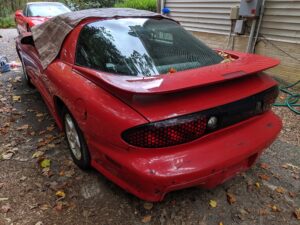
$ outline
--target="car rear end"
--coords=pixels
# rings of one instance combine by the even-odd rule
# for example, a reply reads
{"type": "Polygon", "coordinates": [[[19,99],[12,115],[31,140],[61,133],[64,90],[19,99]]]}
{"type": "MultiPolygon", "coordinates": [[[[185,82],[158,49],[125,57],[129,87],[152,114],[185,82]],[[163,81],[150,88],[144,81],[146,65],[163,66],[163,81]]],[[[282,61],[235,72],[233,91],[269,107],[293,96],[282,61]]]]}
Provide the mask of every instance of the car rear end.
{"type": "Polygon", "coordinates": [[[278,90],[276,82],[266,74],[261,73],[236,79],[221,83],[174,93],[156,95],[129,95],[119,94],[119,98],[132,107],[145,118],[147,122],[120,132],[120,144],[127,147],[125,152],[115,145],[108,146],[100,144],[96,141],[91,144],[91,148],[101,150],[96,153],[93,162],[93,166],[125,189],[143,199],[151,201],[159,201],[163,199],[166,193],[187,187],[198,186],[205,188],[212,188],[222,183],[236,175],[250,168],[261,154],[276,138],[282,127],[281,120],[270,110],[278,94],[278,90]]]}
{"type": "MultiPolygon", "coordinates": [[[[165,19],[127,19],[90,22],[82,28],[78,38],[75,63],[73,70],[112,95],[129,107],[142,119],[134,126],[128,125],[126,129],[118,130],[118,122],[124,124],[126,118],[112,115],[109,130],[117,130],[118,139],[109,144],[98,139],[89,140],[89,148],[93,152],[92,165],[106,176],[125,189],[143,199],[150,201],[160,201],[168,192],[188,187],[197,186],[212,188],[237,174],[250,168],[263,151],[275,140],[282,127],[281,120],[270,110],[278,95],[277,83],[263,71],[276,66],[280,61],[261,56],[227,51],[225,55],[229,56],[226,61],[222,57],[225,53],[218,51],[213,51],[189,35],[173,21],[165,19]],[[122,50],[120,43],[136,43],[133,45],[126,45],[122,50]],[[93,49],[103,49],[97,53],[93,49]]],[[[91,119],[87,122],[93,133],[99,128],[91,119]]]]}

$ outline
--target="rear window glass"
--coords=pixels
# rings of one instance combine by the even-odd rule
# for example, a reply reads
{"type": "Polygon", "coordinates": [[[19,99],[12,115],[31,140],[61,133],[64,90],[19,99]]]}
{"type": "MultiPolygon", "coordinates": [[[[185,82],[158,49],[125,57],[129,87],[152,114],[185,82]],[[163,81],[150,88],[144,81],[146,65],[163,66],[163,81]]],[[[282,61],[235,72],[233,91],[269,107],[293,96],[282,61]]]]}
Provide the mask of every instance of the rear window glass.
{"type": "Polygon", "coordinates": [[[181,71],[220,63],[224,59],[215,52],[193,36],[174,21],[166,19],[131,18],[129,19],[122,19],[98,21],[86,25],[82,30],[79,37],[76,54],[76,64],[82,66],[105,72],[113,73],[122,75],[143,76],[150,76],[167,73],[171,71],[181,71]]]}
{"type": "Polygon", "coordinates": [[[62,4],[56,4],[58,3],[53,4],[49,3],[45,4],[44,3],[42,4],[36,3],[38,4],[33,4],[28,6],[27,12],[27,16],[32,17],[52,17],[65,13],[72,11],[69,8],[62,4]]]}

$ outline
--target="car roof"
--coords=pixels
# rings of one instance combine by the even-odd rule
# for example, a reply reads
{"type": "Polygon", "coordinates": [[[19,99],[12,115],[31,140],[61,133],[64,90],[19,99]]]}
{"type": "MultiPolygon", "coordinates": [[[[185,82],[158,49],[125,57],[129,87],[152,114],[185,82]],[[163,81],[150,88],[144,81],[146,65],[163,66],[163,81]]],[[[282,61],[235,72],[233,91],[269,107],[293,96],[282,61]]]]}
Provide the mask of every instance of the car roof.
{"type": "Polygon", "coordinates": [[[82,21],[89,18],[103,18],[107,19],[128,18],[167,18],[160,14],[148,11],[126,8],[100,8],[98,9],[91,9],[78,11],[67,13],[54,17],[47,21],[39,25],[32,28],[32,35],[35,42],[35,46],[40,56],[41,63],[44,69],[54,60],[59,53],[63,42],[67,35],[82,21]],[[59,36],[56,34],[60,34],[59,36]]]}
{"type": "Polygon", "coordinates": [[[63,3],[59,2],[28,2],[27,5],[36,5],[34,4],[39,5],[37,4],[41,5],[39,4],[46,4],[44,5],[50,4],[54,5],[57,4],[65,5],[63,3]]]}

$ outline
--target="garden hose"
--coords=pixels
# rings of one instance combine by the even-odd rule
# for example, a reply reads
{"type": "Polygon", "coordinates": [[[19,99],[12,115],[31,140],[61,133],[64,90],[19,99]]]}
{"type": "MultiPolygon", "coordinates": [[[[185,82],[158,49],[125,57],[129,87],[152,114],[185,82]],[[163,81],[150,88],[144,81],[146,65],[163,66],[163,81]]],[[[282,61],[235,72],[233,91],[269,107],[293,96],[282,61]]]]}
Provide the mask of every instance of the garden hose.
{"type": "Polygon", "coordinates": [[[291,88],[297,85],[298,84],[300,84],[300,80],[292,84],[290,84],[286,86],[280,86],[279,89],[282,92],[286,94],[287,94],[287,96],[284,101],[285,102],[277,102],[273,105],[279,107],[287,107],[293,112],[298,115],[300,115],[300,111],[296,109],[296,107],[300,107],[299,101],[300,99],[300,93],[296,93],[289,90],[291,88]]]}

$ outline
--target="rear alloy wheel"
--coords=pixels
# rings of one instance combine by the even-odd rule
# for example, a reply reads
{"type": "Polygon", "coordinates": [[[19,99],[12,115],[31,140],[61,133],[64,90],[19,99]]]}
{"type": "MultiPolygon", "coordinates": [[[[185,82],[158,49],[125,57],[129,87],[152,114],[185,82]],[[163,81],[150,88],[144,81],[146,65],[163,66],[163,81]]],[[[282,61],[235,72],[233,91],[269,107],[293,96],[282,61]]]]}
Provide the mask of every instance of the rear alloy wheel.
{"type": "Polygon", "coordinates": [[[68,111],[63,114],[64,122],[64,128],[66,137],[70,151],[73,160],[76,165],[82,169],[88,169],[90,166],[90,155],[85,141],[82,133],[76,122],[68,111]]]}

